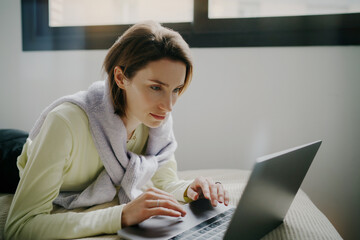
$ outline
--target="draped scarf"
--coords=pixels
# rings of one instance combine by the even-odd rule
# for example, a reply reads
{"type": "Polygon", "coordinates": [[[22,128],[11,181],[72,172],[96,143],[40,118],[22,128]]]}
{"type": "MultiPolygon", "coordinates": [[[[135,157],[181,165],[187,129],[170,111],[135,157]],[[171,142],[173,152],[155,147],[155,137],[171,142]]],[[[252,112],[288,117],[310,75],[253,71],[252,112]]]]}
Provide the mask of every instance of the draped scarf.
{"type": "Polygon", "coordinates": [[[57,106],[63,103],[68,102],[75,104],[85,111],[89,120],[90,129],[94,142],[96,148],[104,166],[104,170],[100,173],[96,180],[81,192],[60,192],[54,203],[68,209],[91,206],[112,201],[117,192],[116,186],[121,186],[118,195],[120,204],[129,202],[134,199],[142,193],[141,187],[147,183],[155,173],[159,166],[165,163],[176,150],[177,144],[173,133],[172,118],[170,113],[159,128],[149,128],[149,133],[146,151],[145,155],[138,155],[127,150],[126,146],[127,136],[127,132],[124,124],[120,117],[114,113],[114,109],[110,95],[109,85],[107,81],[99,81],[92,84],[87,91],[81,91],[72,95],[65,96],[55,101],[51,104],[43,111],[30,132],[29,138],[33,140],[37,136],[48,113],[57,106]]]}

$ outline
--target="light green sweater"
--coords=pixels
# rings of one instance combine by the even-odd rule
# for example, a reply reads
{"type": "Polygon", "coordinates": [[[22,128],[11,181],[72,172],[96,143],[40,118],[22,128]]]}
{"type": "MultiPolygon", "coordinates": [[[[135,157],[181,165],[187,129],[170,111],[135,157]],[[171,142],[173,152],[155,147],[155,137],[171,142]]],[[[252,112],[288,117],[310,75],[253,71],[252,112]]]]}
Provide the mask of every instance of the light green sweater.
{"type": "MultiPolygon", "coordinates": [[[[77,238],[103,234],[114,234],[121,228],[121,216],[123,205],[119,205],[87,212],[68,211],[63,213],[52,214],[54,200],[60,191],[81,191],[95,180],[104,167],[96,149],[89,128],[88,118],[84,111],[76,105],[69,103],[63,103],[49,113],[39,133],[33,141],[28,139],[18,160],[18,167],[20,171],[20,181],[10,209],[5,228],[5,239],[54,239],[77,238]]],[[[157,187],[173,194],[178,201],[185,201],[184,193],[191,182],[178,179],[176,161],[173,157],[156,172],[152,179],[153,184],[157,187]]],[[[128,150],[138,154],[144,153],[149,129],[141,124],[135,131],[132,137],[127,144],[128,150]]]]}

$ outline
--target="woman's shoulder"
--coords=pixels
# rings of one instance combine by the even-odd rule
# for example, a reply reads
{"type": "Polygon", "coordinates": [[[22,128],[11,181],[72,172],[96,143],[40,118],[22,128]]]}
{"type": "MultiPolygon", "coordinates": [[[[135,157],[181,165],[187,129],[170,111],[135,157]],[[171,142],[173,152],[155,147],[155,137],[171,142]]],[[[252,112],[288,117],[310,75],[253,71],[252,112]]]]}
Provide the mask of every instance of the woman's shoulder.
{"type": "Polygon", "coordinates": [[[48,116],[53,116],[56,118],[61,118],[61,120],[65,121],[69,126],[70,127],[80,128],[83,126],[88,126],[88,118],[86,114],[83,109],[75,104],[68,102],[66,102],[59,105],[49,112],[48,116]]]}

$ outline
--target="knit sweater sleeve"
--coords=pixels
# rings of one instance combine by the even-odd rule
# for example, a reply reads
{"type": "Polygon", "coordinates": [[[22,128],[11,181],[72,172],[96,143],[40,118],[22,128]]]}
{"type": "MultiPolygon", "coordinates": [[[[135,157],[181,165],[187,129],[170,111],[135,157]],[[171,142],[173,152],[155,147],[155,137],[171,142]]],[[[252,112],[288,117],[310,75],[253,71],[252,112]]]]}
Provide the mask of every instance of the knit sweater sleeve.
{"type": "Polygon", "coordinates": [[[49,113],[38,135],[30,145],[31,141],[28,139],[18,160],[18,164],[21,171],[21,178],[11,206],[5,228],[5,239],[56,239],[77,238],[102,234],[114,233],[121,228],[121,216],[123,205],[113,207],[84,213],[71,212],[51,214],[54,199],[58,196],[67,169],[71,167],[71,154],[76,150],[73,146],[74,136],[73,130],[69,127],[69,123],[59,115],[55,113],[49,113]]]}

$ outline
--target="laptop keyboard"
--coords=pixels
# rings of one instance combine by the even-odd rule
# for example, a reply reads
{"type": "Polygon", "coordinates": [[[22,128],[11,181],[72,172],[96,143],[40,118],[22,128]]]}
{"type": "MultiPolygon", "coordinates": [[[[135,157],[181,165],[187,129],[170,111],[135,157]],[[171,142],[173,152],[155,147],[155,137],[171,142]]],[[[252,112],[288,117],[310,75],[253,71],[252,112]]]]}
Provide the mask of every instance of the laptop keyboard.
{"type": "Polygon", "coordinates": [[[199,224],[194,227],[183,232],[172,238],[171,237],[172,240],[185,239],[203,240],[214,239],[222,239],[229,224],[233,213],[235,210],[235,208],[232,208],[211,218],[199,224]]]}

